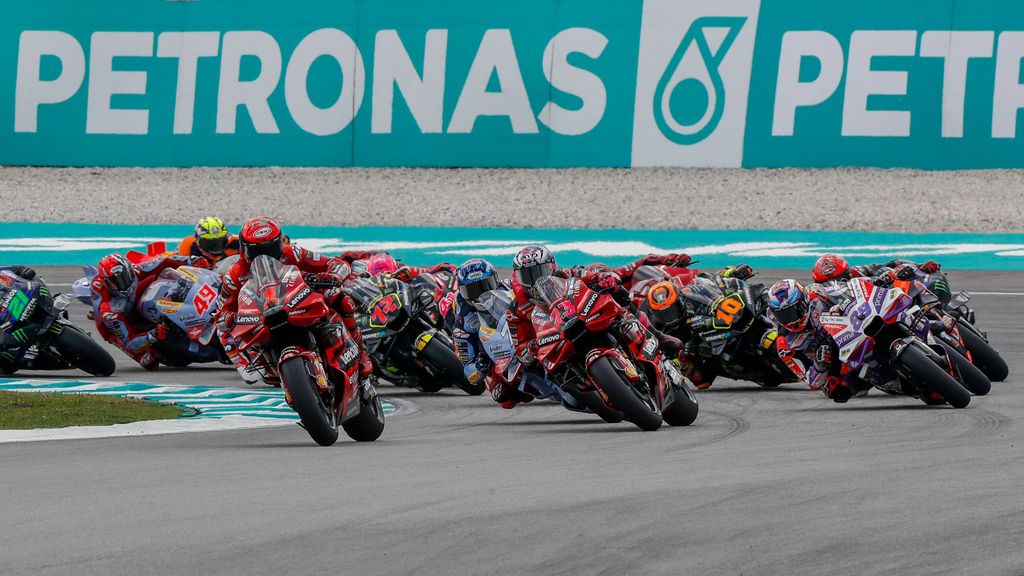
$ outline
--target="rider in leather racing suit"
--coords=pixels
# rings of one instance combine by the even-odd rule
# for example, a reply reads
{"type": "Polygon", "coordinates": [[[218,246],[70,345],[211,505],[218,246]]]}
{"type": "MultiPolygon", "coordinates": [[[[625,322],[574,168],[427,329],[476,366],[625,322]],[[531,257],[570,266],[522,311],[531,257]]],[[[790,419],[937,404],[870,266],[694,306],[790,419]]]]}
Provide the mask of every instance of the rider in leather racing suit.
{"type": "MultiPolygon", "coordinates": [[[[648,331],[656,337],[665,352],[674,356],[681,350],[681,343],[678,339],[664,334],[650,326],[645,317],[641,320],[633,314],[630,294],[622,285],[622,281],[615,270],[602,265],[584,268],[557,269],[553,254],[544,246],[529,246],[519,251],[513,259],[513,306],[507,311],[506,316],[517,357],[524,367],[532,366],[535,362],[536,334],[531,320],[535,306],[545,306],[535,288],[535,283],[542,277],[551,275],[562,278],[578,277],[589,287],[600,292],[610,293],[623,308],[620,318],[612,327],[612,331],[624,346],[635,339],[638,331],[648,331]]],[[[655,258],[680,262],[689,258],[685,255],[671,254],[655,258]]],[[[629,276],[640,264],[635,262],[623,267],[629,276]]],[[[639,262],[647,261],[650,255],[639,262]]]]}
{"type": "Polygon", "coordinates": [[[501,281],[495,269],[488,261],[480,259],[470,259],[457,269],[459,291],[455,303],[456,316],[453,334],[457,354],[462,365],[468,382],[475,383],[485,377],[487,388],[495,400],[505,408],[511,408],[518,403],[531,401],[533,397],[518,390],[517,383],[507,383],[487,378],[491,365],[491,359],[482,348],[479,333],[481,322],[478,311],[475,306],[482,295],[489,291],[502,288],[508,289],[511,284],[501,281]]]}
{"type": "MultiPolygon", "coordinates": [[[[892,281],[914,279],[918,273],[929,275],[934,275],[941,270],[941,265],[935,261],[929,260],[920,264],[904,259],[894,259],[882,264],[871,264],[851,267],[845,259],[835,254],[824,254],[816,262],[812,270],[812,275],[815,282],[820,283],[835,280],[847,280],[860,277],[876,279],[887,277],[892,281]]],[[[931,281],[926,283],[926,287],[937,296],[943,304],[948,304],[951,298],[950,288],[943,274],[935,276],[931,281]]]]}
{"type": "Polygon", "coordinates": [[[872,386],[848,371],[838,359],[838,350],[832,337],[820,324],[820,316],[846,300],[845,285],[837,283],[815,284],[815,291],[809,291],[796,280],[786,279],[775,283],[769,290],[769,311],[778,327],[777,349],[779,356],[788,367],[812,389],[820,390],[829,398],[838,403],[844,403],[853,396],[865,394],[872,386]]]}
{"type": "Polygon", "coordinates": [[[407,283],[421,274],[432,274],[444,271],[455,274],[457,269],[455,265],[448,263],[443,263],[428,267],[401,265],[391,256],[385,253],[378,253],[370,256],[367,262],[366,271],[369,276],[376,276],[380,274],[388,274],[397,279],[407,283]]]}
{"type": "Polygon", "coordinates": [[[163,270],[187,265],[208,268],[211,264],[204,258],[172,255],[152,258],[133,265],[121,254],[111,254],[101,260],[91,286],[94,319],[99,333],[108,342],[116,346],[147,370],[157,370],[162,355],[173,354],[170,350],[158,351],[158,344],[168,338],[168,327],[162,324],[154,325],[136,310],[137,300],[163,270]]]}
{"type": "MultiPolygon", "coordinates": [[[[710,387],[718,375],[715,362],[707,346],[712,340],[722,338],[722,331],[714,329],[715,319],[705,307],[698,308],[697,303],[682,297],[679,292],[688,288],[681,288],[671,281],[667,280],[651,286],[643,303],[639,306],[639,310],[649,318],[655,328],[679,339],[682,343],[682,350],[678,357],[684,373],[697,388],[702,390],[710,387]]],[[[741,264],[723,269],[716,274],[722,278],[735,278],[739,280],[747,280],[755,274],[749,265],[741,264]]],[[[710,277],[702,272],[701,276],[710,277]]]]}
{"type": "Polygon", "coordinates": [[[347,252],[337,257],[327,258],[293,244],[285,244],[281,228],[273,219],[262,217],[249,219],[242,227],[240,236],[241,256],[223,277],[215,321],[227,354],[244,377],[247,361],[236,350],[236,344],[230,336],[237,310],[239,292],[250,276],[251,263],[257,256],[264,255],[274,258],[287,265],[297,266],[302,272],[315,275],[315,284],[332,286],[321,291],[329,307],[339,313],[346,330],[360,350],[360,377],[369,377],[373,371],[371,360],[362,343],[362,338],[355,319],[356,306],[351,297],[345,294],[342,287],[345,279],[350,274],[350,261],[368,256],[365,252],[347,252]]]}
{"type": "MultiPolygon", "coordinates": [[[[11,325],[11,315],[6,309],[0,312],[0,372],[7,373],[13,373],[19,368],[13,355],[9,354],[5,349],[22,347],[23,343],[33,340],[39,331],[24,326],[10,333],[8,331],[11,325]]],[[[24,280],[29,281],[36,279],[36,272],[32,267],[17,265],[0,266],[0,282],[9,283],[8,275],[17,276],[24,280]]]]}

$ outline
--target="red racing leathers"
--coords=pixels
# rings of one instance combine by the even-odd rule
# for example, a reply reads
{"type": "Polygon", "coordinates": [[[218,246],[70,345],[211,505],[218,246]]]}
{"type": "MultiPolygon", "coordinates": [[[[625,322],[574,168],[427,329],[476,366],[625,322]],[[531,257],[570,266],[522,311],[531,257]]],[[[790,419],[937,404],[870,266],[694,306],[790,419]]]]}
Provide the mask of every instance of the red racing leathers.
{"type": "Polygon", "coordinates": [[[136,278],[135,282],[127,294],[123,295],[111,292],[101,277],[95,277],[91,283],[92,300],[94,312],[93,316],[99,333],[108,342],[119,348],[146,369],[155,370],[158,366],[160,358],[159,352],[153,348],[154,338],[150,331],[155,328],[153,324],[140,315],[136,309],[137,299],[159,275],[163,270],[187,265],[210,266],[206,259],[187,256],[170,255],[156,257],[131,265],[136,278]]]}
{"type": "MultiPolygon", "coordinates": [[[[361,334],[356,324],[355,314],[356,306],[352,298],[344,293],[342,286],[351,269],[350,261],[366,257],[366,252],[347,252],[335,257],[328,258],[293,244],[288,244],[283,247],[280,261],[286,265],[295,266],[304,273],[317,275],[317,283],[332,287],[317,289],[322,292],[329,307],[339,313],[346,330],[359,347],[361,355],[360,376],[366,377],[372,374],[372,363],[363,346],[361,334]]],[[[238,368],[243,369],[247,363],[235,350],[235,343],[231,341],[229,334],[237,311],[237,299],[241,288],[249,278],[251,264],[242,257],[223,276],[221,289],[218,299],[218,310],[216,318],[222,342],[228,355],[238,368]]]]}

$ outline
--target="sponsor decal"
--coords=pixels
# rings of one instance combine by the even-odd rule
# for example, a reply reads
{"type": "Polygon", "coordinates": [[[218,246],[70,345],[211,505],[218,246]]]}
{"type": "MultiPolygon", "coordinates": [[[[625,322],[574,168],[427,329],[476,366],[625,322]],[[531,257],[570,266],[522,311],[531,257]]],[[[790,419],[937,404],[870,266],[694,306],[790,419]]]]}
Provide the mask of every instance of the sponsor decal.
{"type": "Polygon", "coordinates": [[[287,307],[291,308],[295,306],[302,302],[312,291],[309,287],[306,287],[287,302],[287,307]]]}
{"type": "Polygon", "coordinates": [[[348,367],[354,362],[357,357],[359,353],[358,349],[355,345],[350,343],[346,348],[345,352],[340,356],[339,360],[340,364],[344,367],[348,367]]]}
{"type": "Polygon", "coordinates": [[[235,319],[235,324],[246,325],[253,325],[258,324],[262,322],[262,316],[258,315],[238,315],[235,319]]]}
{"type": "Polygon", "coordinates": [[[538,346],[542,347],[556,342],[561,339],[561,334],[557,332],[547,335],[538,339],[538,346]]]}
{"type": "Polygon", "coordinates": [[[596,303],[600,297],[600,293],[593,293],[588,299],[581,311],[581,315],[586,316],[590,313],[593,307],[596,303]]]}

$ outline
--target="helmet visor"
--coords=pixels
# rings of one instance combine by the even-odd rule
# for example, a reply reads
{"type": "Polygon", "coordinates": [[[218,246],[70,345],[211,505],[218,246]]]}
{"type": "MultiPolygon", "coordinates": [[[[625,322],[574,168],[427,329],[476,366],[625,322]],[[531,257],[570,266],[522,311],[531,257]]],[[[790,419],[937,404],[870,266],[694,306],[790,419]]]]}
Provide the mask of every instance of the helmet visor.
{"type": "Polygon", "coordinates": [[[681,303],[677,302],[669,306],[661,309],[651,309],[650,314],[651,320],[659,330],[674,330],[679,326],[683,318],[684,312],[681,303]]]}
{"type": "Polygon", "coordinates": [[[226,251],[229,239],[227,235],[225,235],[215,238],[200,237],[197,241],[200,249],[204,252],[215,255],[223,255],[226,251]]]}
{"type": "Polygon", "coordinates": [[[492,275],[491,276],[477,280],[476,281],[459,285],[459,291],[462,298],[469,302],[474,302],[484,293],[490,290],[498,289],[498,281],[496,276],[492,275]]]}
{"type": "Polygon", "coordinates": [[[273,240],[265,242],[253,244],[249,243],[245,244],[244,249],[247,260],[251,262],[257,257],[263,255],[268,256],[274,259],[280,259],[283,251],[283,244],[282,239],[278,238],[273,240]]]}
{"type": "Polygon", "coordinates": [[[123,293],[128,291],[131,286],[133,278],[131,272],[127,270],[125,270],[108,277],[104,279],[109,290],[118,293],[123,293]]]}
{"type": "Polygon", "coordinates": [[[801,299],[796,302],[786,307],[781,308],[772,312],[776,320],[783,326],[790,326],[795,325],[802,321],[806,316],[808,311],[808,304],[806,300],[801,299]]]}
{"type": "Polygon", "coordinates": [[[541,278],[553,274],[555,267],[553,262],[547,262],[521,268],[515,271],[514,273],[519,283],[525,286],[532,286],[541,278]]]}

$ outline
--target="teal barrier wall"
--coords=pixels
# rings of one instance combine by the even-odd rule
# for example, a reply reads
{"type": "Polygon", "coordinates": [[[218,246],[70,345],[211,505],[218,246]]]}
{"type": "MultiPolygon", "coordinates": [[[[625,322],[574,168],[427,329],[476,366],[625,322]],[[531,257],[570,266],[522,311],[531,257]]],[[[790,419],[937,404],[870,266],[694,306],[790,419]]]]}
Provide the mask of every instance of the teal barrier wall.
{"type": "Polygon", "coordinates": [[[1023,104],[1024,3],[1014,0],[729,0],[305,0],[298,5],[277,0],[31,0],[0,0],[0,164],[175,166],[208,165],[381,166],[905,166],[929,168],[1021,167],[1024,161],[1016,124],[1023,104]]]}

